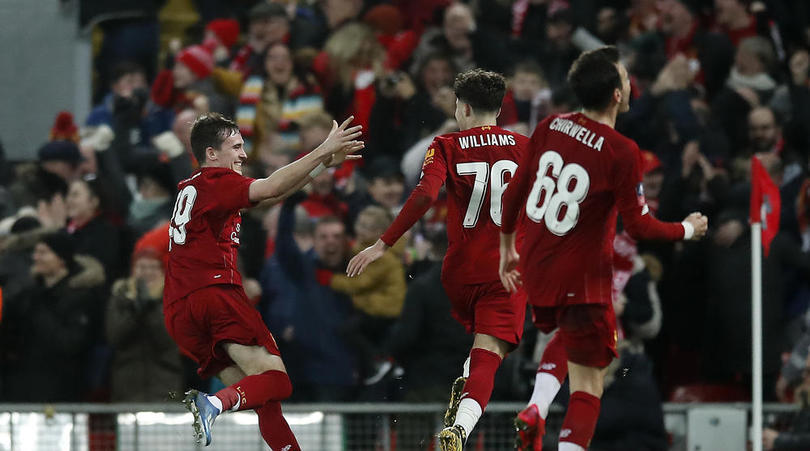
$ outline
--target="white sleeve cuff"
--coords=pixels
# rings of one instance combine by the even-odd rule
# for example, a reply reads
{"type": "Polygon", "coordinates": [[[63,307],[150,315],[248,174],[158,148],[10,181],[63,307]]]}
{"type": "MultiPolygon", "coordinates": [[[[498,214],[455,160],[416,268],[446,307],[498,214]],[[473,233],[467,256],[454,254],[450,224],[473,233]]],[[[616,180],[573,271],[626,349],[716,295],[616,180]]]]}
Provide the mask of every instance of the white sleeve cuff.
{"type": "Polygon", "coordinates": [[[694,233],[694,228],[692,224],[686,221],[684,221],[680,224],[683,226],[684,230],[684,235],[683,240],[689,240],[693,237],[694,233]]]}
{"type": "Polygon", "coordinates": [[[310,178],[314,179],[315,178],[326,169],[326,166],[322,163],[321,163],[309,173],[310,178]]]}

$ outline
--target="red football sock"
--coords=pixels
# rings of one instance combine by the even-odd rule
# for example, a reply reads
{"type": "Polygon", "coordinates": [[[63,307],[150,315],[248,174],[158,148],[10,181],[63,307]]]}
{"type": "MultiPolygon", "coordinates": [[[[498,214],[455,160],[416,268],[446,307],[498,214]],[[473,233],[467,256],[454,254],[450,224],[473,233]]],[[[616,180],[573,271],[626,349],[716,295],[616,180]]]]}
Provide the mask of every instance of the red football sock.
{"type": "Polygon", "coordinates": [[[300,451],[300,447],[288,424],[282,414],[280,401],[270,401],[255,410],[258,416],[260,433],[267,444],[273,450],[300,451]]]}
{"type": "Polygon", "coordinates": [[[292,392],[291,382],[287,374],[283,371],[271,370],[255,375],[247,376],[238,382],[219,391],[215,395],[222,403],[222,411],[227,411],[238,405],[237,410],[255,409],[262,406],[269,401],[280,401],[290,396],[292,392]]]}
{"type": "Polygon", "coordinates": [[[568,370],[567,363],[567,355],[562,341],[559,337],[559,333],[555,333],[547,345],[543,353],[537,372],[544,372],[552,375],[562,384],[566,378],[568,370]]]}
{"type": "Polygon", "coordinates": [[[571,394],[568,409],[564,419],[560,434],[560,443],[565,442],[572,443],[581,447],[587,449],[593,435],[599,414],[601,399],[588,393],[580,391],[577,391],[571,394]]]}
{"type": "Polygon", "coordinates": [[[495,374],[501,363],[501,359],[499,355],[490,351],[478,348],[473,348],[470,354],[470,372],[463,391],[468,393],[468,397],[476,401],[483,411],[487,405],[493,390],[495,374]]]}

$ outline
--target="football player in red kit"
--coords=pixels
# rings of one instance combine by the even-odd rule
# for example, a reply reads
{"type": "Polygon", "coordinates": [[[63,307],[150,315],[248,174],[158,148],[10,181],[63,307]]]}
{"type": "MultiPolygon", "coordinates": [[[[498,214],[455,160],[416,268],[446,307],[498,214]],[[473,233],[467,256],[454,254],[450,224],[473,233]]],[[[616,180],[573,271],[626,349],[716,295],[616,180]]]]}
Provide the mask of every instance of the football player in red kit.
{"type": "Polygon", "coordinates": [[[567,373],[570,379],[570,401],[560,434],[559,451],[584,451],[590,442],[599,413],[605,369],[616,355],[616,326],[612,303],[612,254],[618,212],[624,227],[632,237],[641,240],[685,240],[702,238],[707,230],[707,218],[698,213],[691,214],[681,223],[662,222],[652,217],[643,195],[640,151],[635,143],[614,130],[617,113],[629,110],[630,86],[626,70],[615,47],[603,47],[580,55],[569,70],[568,81],[583,108],[581,112],[551,116],[539,123],[503,199],[500,276],[507,290],[514,291],[522,284],[528,295],[535,325],[546,334],[558,329],[545,351],[538,370],[534,392],[527,408],[518,414],[518,449],[539,451],[549,406],[567,373]],[[525,238],[518,256],[514,231],[519,223],[524,226],[525,238]]]}
{"type": "Polygon", "coordinates": [[[455,384],[448,413],[445,418],[446,427],[438,434],[442,451],[460,450],[485,408],[491,395],[496,371],[505,355],[516,346],[521,338],[526,306],[522,291],[511,296],[503,287],[498,278],[498,244],[501,219],[501,197],[521,157],[527,138],[496,126],[496,121],[505,91],[505,79],[499,74],[475,69],[458,75],[453,85],[457,100],[455,116],[461,131],[436,137],[426,152],[422,178],[393,223],[375,244],[365,249],[350,261],[347,270],[349,277],[358,274],[370,263],[378,258],[402,236],[431,206],[436,199],[442,185],[446,184],[448,197],[447,229],[449,246],[443,262],[442,279],[445,290],[451,300],[453,316],[475,335],[468,361],[469,374],[463,386],[455,384]]]}
{"type": "Polygon", "coordinates": [[[242,167],[247,158],[238,125],[214,112],[199,117],[193,124],[190,137],[192,150],[201,167],[189,178],[180,182],[174,211],[169,225],[170,247],[164,290],[164,314],[167,330],[183,352],[197,362],[201,377],[216,375],[228,386],[215,394],[209,395],[193,390],[187,393],[185,403],[194,416],[194,429],[198,442],[211,443],[211,427],[217,415],[225,411],[256,409],[261,435],[272,449],[299,450],[297,442],[281,412],[280,402],[291,394],[292,386],[274,339],[244,293],[237,263],[241,219],[240,210],[266,200],[277,202],[301,188],[326,167],[338,164],[364,145],[354,139],[360,136],[360,126],[348,128],[351,118],[339,126],[333,122],[333,128],[323,143],[307,155],[262,179],[254,179],[242,176],[242,167]]]}

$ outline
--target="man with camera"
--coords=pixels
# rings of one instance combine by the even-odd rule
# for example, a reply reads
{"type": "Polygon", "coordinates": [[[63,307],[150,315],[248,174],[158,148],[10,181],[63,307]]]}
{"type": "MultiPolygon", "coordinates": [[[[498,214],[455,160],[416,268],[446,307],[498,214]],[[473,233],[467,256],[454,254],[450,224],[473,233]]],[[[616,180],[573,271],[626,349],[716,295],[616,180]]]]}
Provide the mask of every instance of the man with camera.
{"type": "Polygon", "coordinates": [[[136,63],[128,62],[121,62],[113,69],[110,91],[103,99],[100,104],[96,105],[88,116],[86,123],[87,128],[96,129],[106,125],[112,129],[115,125],[116,120],[125,119],[129,122],[139,122],[148,97],[148,86],[144,69],[136,63]]]}

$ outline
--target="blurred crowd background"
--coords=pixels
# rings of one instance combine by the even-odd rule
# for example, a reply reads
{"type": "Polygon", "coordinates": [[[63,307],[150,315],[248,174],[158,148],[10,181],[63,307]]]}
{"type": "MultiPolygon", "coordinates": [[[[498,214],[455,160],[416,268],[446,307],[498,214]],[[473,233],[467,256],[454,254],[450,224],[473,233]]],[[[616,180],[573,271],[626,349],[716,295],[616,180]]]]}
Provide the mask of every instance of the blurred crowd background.
{"type": "MultiPolygon", "coordinates": [[[[750,235],[747,215],[750,189],[749,158],[759,157],[782,192],[780,229],[762,266],[765,400],[807,403],[810,338],[810,177],[807,170],[810,147],[810,3],[799,0],[609,0],[409,0],[147,0],[114,2],[79,0],[79,25],[94,29],[93,110],[86,118],[54,110],[53,126],[31,161],[1,161],[0,172],[0,268],[0,400],[11,402],[98,401],[161,401],[187,387],[212,388],[178,352],[163,325],[161,298],[176,185],[198,166],[189,149],[189,126],[198,114],[213,110],[235,119],[247,144],[249,176],[262,177],[314,148],[326,137],[332,122],[352,115],[364,128],[364,159],[321,174],[308,188],[275,207],[259,207],[243,213],[240,256],[245,289],[277,339],[294,385],[293,401],[444,401],[472,340],[452,318],[438,277],[445,246],[445,202],[440,198],[423,220],[361,278],[344,277],[345,262],[382,233],[418,181],[425,152],[434,135],[455,131],[453,77],[476,66],[506,74],[509,82],[498,123],[527,136],[545,116],[578,108],[564,77],[579,52],[605,44],[618,45],[632,80],[631,111],[620,116],[616,128],[644,148],[644,190],[658,218],[677,222],[694,210],[710,216],[710,235],[701,242],[669,244],[634,241],[622,232],[615,238],[615,308],[621,324],[621,353],[604,400],[599,429],[647,435],[652,444],[662,437],[661,402],[749,400],[751,373],[750,235]]],[[[494,400],[526,400],[545,338],[527,324],[524,340],[499,372],[494,400]]]]}

